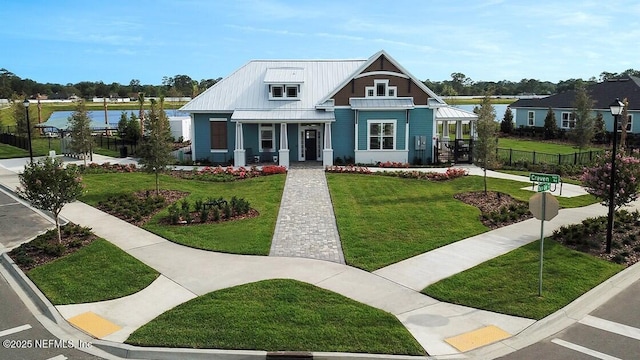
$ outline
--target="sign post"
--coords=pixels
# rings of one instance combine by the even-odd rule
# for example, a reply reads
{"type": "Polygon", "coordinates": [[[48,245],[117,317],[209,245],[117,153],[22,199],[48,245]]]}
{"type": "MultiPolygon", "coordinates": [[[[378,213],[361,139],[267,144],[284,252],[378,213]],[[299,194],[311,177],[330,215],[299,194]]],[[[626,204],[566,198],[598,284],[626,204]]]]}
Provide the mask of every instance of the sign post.
{"type": "Polygon", "coordinates": [[[553,195],[543,191],[544,192],[539,192],[531,197],[529,203],[529,209],[535,218],[541,220],[540,241],[540,258],[539,281],[539,292],[538,296],[542,296],[542,285],[543,263],[544,237],[544,221],[553,219],[558,213],[559,203],[553,195]]]}

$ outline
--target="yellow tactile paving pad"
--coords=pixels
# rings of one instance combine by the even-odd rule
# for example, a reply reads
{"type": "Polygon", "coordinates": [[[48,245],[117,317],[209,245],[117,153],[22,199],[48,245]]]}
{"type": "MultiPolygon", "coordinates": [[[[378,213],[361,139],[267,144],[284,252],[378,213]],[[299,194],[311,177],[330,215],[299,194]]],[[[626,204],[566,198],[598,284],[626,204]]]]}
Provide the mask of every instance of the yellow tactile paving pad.
{"type": "Polygon", "coordinates": [[[491,325],[466,333],[453,337],[445,339],[445,341],[460,351],[464,352],[505,339],[512,335],[494,325],[491,325]]]}
{"type": "Polygon", "coordinates": [[[84,331],[97,338],[101,338],[113,333],[121,329],[121,327],[103,318],[92,312],[86,312],[71,318],[67,320],[75,326],[84,331]]]}

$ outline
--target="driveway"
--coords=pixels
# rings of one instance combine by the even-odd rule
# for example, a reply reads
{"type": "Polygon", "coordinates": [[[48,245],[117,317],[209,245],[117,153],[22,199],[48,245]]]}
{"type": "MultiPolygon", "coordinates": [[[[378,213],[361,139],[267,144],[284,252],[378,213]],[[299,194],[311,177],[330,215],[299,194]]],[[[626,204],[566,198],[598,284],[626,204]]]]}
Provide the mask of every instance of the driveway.
{"type": "Polygon", "coordinates": [[[3,247],[9,249],[17,246],[54,227],[54,222],[47,217],[43,217],[42,214],[28,207],[20,200],[5,190],[4,188],[0,187],[0,253],[3,247]]]}

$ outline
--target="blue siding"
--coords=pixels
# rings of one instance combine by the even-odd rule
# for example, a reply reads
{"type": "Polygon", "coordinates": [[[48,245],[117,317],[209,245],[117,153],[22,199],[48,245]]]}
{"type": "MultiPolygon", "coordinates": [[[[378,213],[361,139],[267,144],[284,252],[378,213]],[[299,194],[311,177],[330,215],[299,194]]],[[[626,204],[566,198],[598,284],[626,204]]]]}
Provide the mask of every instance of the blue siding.
{"type": "MultiPolygon", "coordinates": [[[[548,109],[518,108],[514,108],[515,124],[515,128],[522,126],[527,127],[528,111],[535,111],[535,126],[540,127],[544,126],[544,121],[547,115],[548,109]]],[[[606,131],[612,131],[613,127],[613,117],[608,110],[596,110],[591,112],[594,119],[598,113],[601,113],[605,122],[606,131]]],[[[640,132],[640,112],[636,111],[630,111],[629,114],[632,115],[632,127],[631,132],[636,133],[640,132]]],[[[573,112],[573,109],[562,109],[554,108],[552,110],[555,116],[558,129],[567,129],[562,127],[562,113],[567,112],[573,112]]]]}
{"type": "Polygon", "coordinates": [[[408,159],[410,163],[413,163],[415,158],[419,157],[422,163],[432,162],[433,135],[433,110],[425,108],[418,108],[409,111],[409,152],[408,159]],[[415,140],[416,136],[425,136],[427,141],[425,151],[415,151],[415,140]]]}
{"type": "Polygon", "coordinates": [[[368,146],[368,138],[367,140],[368,129],[367,124],[368,120],[396,120],[396,141],[395,146],[396,150],[405,150],[406,111],[402,110],[400,111],[358,111],[358,150],[367,150],[368,146]]]}
{"type": "Polygon", "coordinates": [[[341,158],[349,157],[353,158],[355,156],[354,149],[354,135],[355,113],[352,109],[335,109],[334,115],[336,120],[332,125],[332,144],[334,151],[334,157],[343,157],[341,158]]]}
{"type": "Polygon", "coordinates": [[[287,134],[289,149],[290,150],[289,155],[289,161],[294,162],[298,161],[298,155],[299,151],[298,140],[299,124],[287,124],[287,134]]]}
{"type": "Polygon", "coordinates": [[[208,160],[215,163],[218,162],[222,163],[230,161],[233,157],[233,150],[235,147],[235,125],[229,121],[231,114],[194,114],[194,137],[195,147],[193,156],[195,160],[208,160]],[[211,142],[209,118],[227,118],[227,142],[229,150],[225,153],[211,153],[211,142]]]}

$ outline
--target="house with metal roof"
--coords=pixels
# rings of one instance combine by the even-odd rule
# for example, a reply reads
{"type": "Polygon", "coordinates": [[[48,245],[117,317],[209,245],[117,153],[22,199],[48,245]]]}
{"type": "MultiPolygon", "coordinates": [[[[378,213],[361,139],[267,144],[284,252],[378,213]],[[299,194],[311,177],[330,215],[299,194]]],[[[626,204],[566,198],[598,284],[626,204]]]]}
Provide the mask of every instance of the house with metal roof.
{"type": "Polygon", "coordinates": [[[475,124],[477,116],[473,113],[448,106],[443,100],[407,71],[383,50],[364,60],[255,60],[249,62],[186,104],[180,110],[190,113],[192,125],[192,159],[226,164],[232,160],[235,167],[257,162],[275,162],[286,167],[292,162],[318,161],[331,166],[335,159],[350,160],[356,163],[372,164],[389,161],[407,163],[419,158],[421,162],[432,162],[436,155],[435,142],[438,138],[449,141],[448,124],[454,121],[460,130],[455,133],[462,139],[462,124],[475,124]],[[436,133],[439,128],[443,128],[443,134],[436,133]]]}
{"type": "MultiPolygon", "coordinates": [[[[588,86],[586,90],[594,105],[592,111],[594,117],[601,113],[605,122],[606,131],[612,132],[614,120],[608,106],[617,98],[621,100],[627,97],[628,103],[629,121],[627,127],[627,132],[640,133],[640,121],[635,123],[634,118],[640,118],[640,78],[632,76],[619,77],[588,86]]],[[[517,100],[509,106],[513,112],[516,127],[543,127],[546,116],[550,107],[554,113],[559,129],[569,130],[575,127],[574,106],[577,91],[572,90],[542,98],[517,100]]]]}

